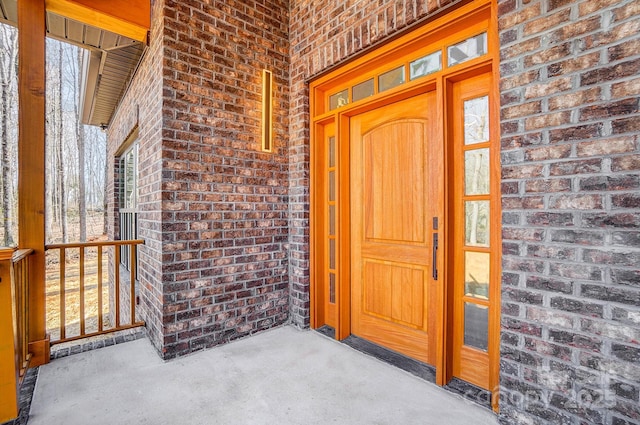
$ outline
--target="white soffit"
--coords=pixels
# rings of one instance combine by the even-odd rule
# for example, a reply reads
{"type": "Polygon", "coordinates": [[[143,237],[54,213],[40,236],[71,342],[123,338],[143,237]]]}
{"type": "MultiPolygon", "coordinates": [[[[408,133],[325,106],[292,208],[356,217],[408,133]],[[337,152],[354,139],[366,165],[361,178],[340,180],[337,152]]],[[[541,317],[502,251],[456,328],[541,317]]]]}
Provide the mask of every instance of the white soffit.
{"type": "MultiPolygon", "coordinates": [[[[81,121],[86,124],[104,127],[109,125],[116,108],[125,92],[145,49],[144,44],[126,37],[47,12],[46,17],[46,24],[47,36],[85,48],[81,70],[82,74],[81,101],[82,108],[81,115],[81,121]]],[[[17,0],[0,0],[0,22],[17,26],[17,0]]]]}

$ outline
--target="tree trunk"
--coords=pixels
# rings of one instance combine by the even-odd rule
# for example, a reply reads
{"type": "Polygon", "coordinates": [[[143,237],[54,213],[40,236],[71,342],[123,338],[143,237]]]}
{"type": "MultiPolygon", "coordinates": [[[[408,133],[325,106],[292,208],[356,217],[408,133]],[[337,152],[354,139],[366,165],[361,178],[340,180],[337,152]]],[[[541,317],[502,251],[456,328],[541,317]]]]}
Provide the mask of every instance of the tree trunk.
{"type": "Polygon", "coordinates": [[[65,182],[65,170],[64,151],[63,147],[64,143],[63,130],[63,113],[62,100],[63,74],[62,70],[63,68],[63,50],[62,43],[60,43],[59,48],[58,66],[59,78],[58,107],[57,115],[58,137],[58,157],[57,172],[59,188],[59,213],[63,243],[68,243],[67,220],[67,206],[65,182]]]}
{"type": "Polygon", "coordinates": [[[10,208],[9,200],[10,194],[10,179],[11,181],[8,153],[8,144],[9,142],[7,132],[9,115],[8,96],[8,86],[5,72],[2,68],[1,85],[2,83],[2,125],[1,160],[3,164],[1,177],[2,205],[2,220],[4,231],[3,245],[6,247],[15,245],[11,235],[10,208]]]}
{"type": "Polygon", "coordinates": [[[77,128],[78,163],[78,200],[79,222],[80,229],[79,230],[79,240],[82,242],[86,241],[86,234],[87,230],[86,219],[86,215],[87,211],[86,206],[86,188],[85,181],[86,183],[85,162],[85,139],[84,128],[78,119],[77,128]]]}
{"type": "Polygon", "coordinates": [[[11,118],[11,108],[9,96],[11,89],[11,81],[14,76],[15,69],[17,62],[17,31],[7,31],[3,28],[3,58],[7,58],[5,63],[4,59],[0,65],[0,79],[2,104],[1,111],[1,136],[0,159],[3,165],[0,178],[1,182],[0,186],[1,194],[2,216],[1,218],[4,229],[3,242],[4,246],[13,246],[15,243],[13,239],[13,227],[11,209],[12,181],[11,164],[16,162],[17,158],[11,158],[9,146],[10,138],[8,133],[9,125],[11,118]]]}
{"type": "MultiPolygon", "coordinates": [[[[76,140],[78,152],[78,198],[79,228],[79,239],[82,243],[86,241],[86,192],[85,185],[86,181],[85,160],[85,136],[84,127],[80,119],[79,102],[79,98],[76,94],[74,109],[75,109],[76,129],[76,140]]],[[[80,91],[78,89],[82,83],[80,72],[77,72],[78,77],[77,84],[74,89],[77,95],[80,91]]],[[[78,70],[82,65],[82,51],[78,48],[78,70]]]]}

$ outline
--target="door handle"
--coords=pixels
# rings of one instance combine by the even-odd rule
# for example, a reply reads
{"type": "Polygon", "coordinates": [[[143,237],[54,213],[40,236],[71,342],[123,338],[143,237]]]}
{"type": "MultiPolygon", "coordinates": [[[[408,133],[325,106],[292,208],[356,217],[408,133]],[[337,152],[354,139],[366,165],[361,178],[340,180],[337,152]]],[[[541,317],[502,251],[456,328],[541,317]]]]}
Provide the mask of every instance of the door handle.
{"type": "Polygon", "coordinates": [[[433,233],[432,254],[432,276],[434,280],[438,279],[437,261],[438,239],[438,233],[433,233]]]}

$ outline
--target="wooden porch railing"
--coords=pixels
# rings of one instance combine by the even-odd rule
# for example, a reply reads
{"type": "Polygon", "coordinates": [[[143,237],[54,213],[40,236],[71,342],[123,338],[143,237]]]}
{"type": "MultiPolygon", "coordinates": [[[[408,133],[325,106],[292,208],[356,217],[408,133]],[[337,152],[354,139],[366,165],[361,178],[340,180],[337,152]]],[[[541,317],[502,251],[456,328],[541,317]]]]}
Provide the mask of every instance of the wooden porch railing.
{"type": "Polygon", "coordinates": [[[33,253],[33,249],[21,249],[5,248],[0,250],[0,424],[18,416],[18,395],[32,356],[28,351],[29,344],[28,337],[28,324],[29,312],[28,308],[29,296],[29,256],[33,253]]]}
{"type": "Polygon", "coordinates": [[[16,337],[19,372],[19,378],[21,384],[29,365],[31,355],[28,351],[29,342],[28,338],[29,320],[28,308],[29,298],[29,256],[33,253],[33,249],[21,249],[14,252],[12,260],[13,264],[12,270],[13,274],[12,279],[12,283],[16,309],[16,316],[15,321],[17,339],[16,337]]]}
{"type": "Polygon", "coordinates": [[[137,245],[143,244],[144,240],[127,240],[123,241],[112,241],[62,244],[51,244],[46,246],[47,256],[47,328],[51,335],[51,345],[126,329],[143,326],[145,322],[136,320],[136,299],[135,288],[137,257],[137,245]],[[121,247],[129,247],[130,264],[127,271],[128,279],[121,277],[121,247]],[[107,255],[112,255],[114,260],[110,264],[106,261],[107,255]],[[56,258],[58,265],[57,273],[51,271],[51,265],[55,268],[56,258]],[[69,316],[79,319],[74,323],[68,323],[69,316]],[[49,324],[57,323],[55,329],[49,324]],[[123,284],[129,286],[123,290],[123,284]],[[58,320],[54,320],[57,312],[58,320]],[[88,315],[92,323],[88,323],[88,315]],[[58,282],[57,288],[54,281],[58,282]]]}

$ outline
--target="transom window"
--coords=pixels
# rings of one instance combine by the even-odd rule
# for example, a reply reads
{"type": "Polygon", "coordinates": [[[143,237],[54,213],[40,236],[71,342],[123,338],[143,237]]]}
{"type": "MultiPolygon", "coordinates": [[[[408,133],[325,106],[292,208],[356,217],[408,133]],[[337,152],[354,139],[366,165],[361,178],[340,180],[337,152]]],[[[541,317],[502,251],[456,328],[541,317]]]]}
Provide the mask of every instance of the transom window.
{"type": "Polygon", "coordinates": [[[486,31],[476,35],[418,57],[402,65],[378,74],[375,78],[368,78],[349,87],[342,88],[328,97],[329,111],[336,109],[399,86],[405,83],[423,77],[486,55],[488,51],[486,31]],[[443,62],[443,57],[447,58],[443,62]]]}

